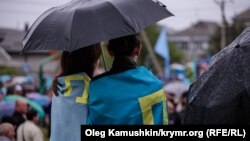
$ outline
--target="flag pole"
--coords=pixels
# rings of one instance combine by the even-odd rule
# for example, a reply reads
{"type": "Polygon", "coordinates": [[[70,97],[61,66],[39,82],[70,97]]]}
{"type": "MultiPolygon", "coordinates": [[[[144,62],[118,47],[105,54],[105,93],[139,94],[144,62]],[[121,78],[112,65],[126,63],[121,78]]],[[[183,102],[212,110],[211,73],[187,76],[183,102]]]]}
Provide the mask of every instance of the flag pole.
{"type": "Polygon", "coordinates": [[[148,39],[147,35],[143,29],[140,33],[143,40],[143,42],[144,42],[148,52],[149,52],[149,54],[153,62],[153,64],[154,64],[158,74],[161,75],[163,75],[163,70],[160,65],[160,64],[155,55],[152,49],[152,47],[148,39]]]}

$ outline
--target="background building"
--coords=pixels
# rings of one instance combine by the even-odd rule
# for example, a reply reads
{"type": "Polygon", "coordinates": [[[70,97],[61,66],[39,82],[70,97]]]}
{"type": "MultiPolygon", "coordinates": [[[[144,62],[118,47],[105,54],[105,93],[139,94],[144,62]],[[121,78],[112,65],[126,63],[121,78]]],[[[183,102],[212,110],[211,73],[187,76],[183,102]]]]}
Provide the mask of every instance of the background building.
{"type": "Polygon", "coordinates": [[[172,42],[178,47],[183,50],[183,51],[185,55],[185,61],[187,62],[192,61],[193,57],[194,57],[203,53],[207,51],[209,47],[209,39],[212,34],[214,34],[215,30],[218,28],[218,24],[214,22],[206,21],[199,21],[190,27],[181,31],[177,32],[174,33],[169,35],[169,41],[172,42]]]}
{"type": "MultiPolygon", "coordinates": [[[[37,73],[39,69],[39,66],[43,63],[45,59],[52,55],[53,55],[53,53],[48,51],[37,51],[37,52],[21,54],[22,46],[22,41],[26,33],[25,29],[24,31],[13,29],[4,28],[0,28],[0,66],[7,65],[12,67],[19,68],[25,67],[32,73],[37,73]]],[[[58,61],[52,61],[45,64],[44,63],[43,71],[47,73],[54,73],[56,70],[58,65],[58,61]]]]}
{"type": "Polygon", "coordinates": [[[247,27],[250,27],[250,8],[246,10],[234,17],[233,21],[237,24],[238,22],[238,24],[242,24],[247,27]]]}

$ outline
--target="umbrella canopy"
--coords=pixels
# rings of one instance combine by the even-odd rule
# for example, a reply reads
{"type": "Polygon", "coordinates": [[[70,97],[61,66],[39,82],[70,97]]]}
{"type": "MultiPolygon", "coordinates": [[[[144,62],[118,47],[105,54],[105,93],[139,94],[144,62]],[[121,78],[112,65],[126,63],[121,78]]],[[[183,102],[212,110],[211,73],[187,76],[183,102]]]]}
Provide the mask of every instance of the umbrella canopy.
{"type": "Polygon", "coordinates": [[[11,77],[8,75],[1,75],[0,78],[0,82],[5,82],[11,80],[11,77]]]}
{"type": "Polygon", "coordinates": [[[142,29],[148,26],[172,15],[166,8],[166,6],[156,0],[74,0],[61,6],[50,9],[41,15],[34,23],[24,39],[23,42],[24,47],[22,51],[25,52],[36,50],[62,50],[71,52],[78,49],[92,44],[111,39],[127,35],[138,33],[142,29]]]}
{"type": "Polygon", "coordinates": [[[174,64],[171,64],[170,68],[173,70],[185,71],[185,69],[184,65],[176,63],[172,63],[174,64]]]}
{"type": "Polygon", "coordinates": [[[27,105],[28,103],[29,105],[32,109],[36,110],[40,118],[43,118],[45,115],[45,113],[42,107],[38,104],[37,103],[30,100],[29,99],[22,96],[16,95],[8,95],[10,96],[5,96],[4,99],[4,101],[10,101],[8,102],[14,101],[18,101],[16,100],[23,99],[25,102],[26,100],[27,105]]]}
{"type": "Polygon", "coordinates": [[[196,82],[191,86],[188,98],[188,104],[186,110],[184,121],[185,124],[238,124],[242,123],[246,124],[250,124],[250,28],[248,28],[233,42],[227,47],[221,51],[213,57],[211,62],[207,71],[200,76],[196,82]]]}
{"type": "Polygon", "coordinates": [[[0,104],[0,118],[4,116],[10,116],[14,113],[15,107],[15,102],[11,101],[7,102],[5,101],[1,101],[0,104]]]}
{"type": "Polygon", "coordinates": [[[31,93],[26,94],[26,97],[31,100],[42,106],[44,106],[44,107],[49,105],[50,101],[49,97],[45,95],[40,94],[40,93],[33,92],[31,93]]]}

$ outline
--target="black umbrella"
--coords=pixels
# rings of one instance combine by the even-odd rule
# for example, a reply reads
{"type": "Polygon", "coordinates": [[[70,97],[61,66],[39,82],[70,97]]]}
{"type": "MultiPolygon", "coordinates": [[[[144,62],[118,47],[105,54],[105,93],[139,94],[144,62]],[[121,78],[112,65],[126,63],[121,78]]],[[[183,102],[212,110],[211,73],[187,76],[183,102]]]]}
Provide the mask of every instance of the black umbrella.
{"type": "Polygon", "coordinates": [[[35,22],[27,34],[23,42],[24,47],[22,51],[25,52],[36,50],[62,50],[71,52],[80,48],[86,46],[99,42],[122,36],[134,34],[148,26],[172,15],[166,8],[166,6],[155,0],[74,0],[61,6],[50,9],[41,15],[35,22]]]}
{"type": "Polygon", "coordinates": [[[189,90],[188,103],[186,110],[184,121],[184,124],[242,124],[250,124],[250,28],[247,28],[239,37],[228,46],[214,56],[209,66],[209,69],[201,76],[194,83],[189,90]]]}

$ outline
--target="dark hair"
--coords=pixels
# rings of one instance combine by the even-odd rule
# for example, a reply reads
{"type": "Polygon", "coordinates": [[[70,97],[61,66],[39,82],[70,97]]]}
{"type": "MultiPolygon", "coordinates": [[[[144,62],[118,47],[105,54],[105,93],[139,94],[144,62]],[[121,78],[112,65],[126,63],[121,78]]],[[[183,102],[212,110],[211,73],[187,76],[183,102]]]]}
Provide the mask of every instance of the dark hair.
{"type": "Polygon", "coordinates": [[[18,122],[17,121],[13,116],[3,116],[0,123],[6,123],[4,122],[10,123],[11,123],[11,124],[16,126],[18,122]]]}
{"type": "Polygon", "coordinates": [[[117,38],[113,39],[112,38],[109,42],[108,49],[112,51],[114,56],[116,57],[123,56],[121,57],[128,56],[132,55],[133,52],[136,47],[140,44],[140,40],[138,38],[139,35],[137,34],[132,34],[134,35],[130,35],[117,38]]]}
{"type": "Polygon", "coordinates": [[[70,53],[71,52],[64,51],[61,57],[61,73],[56,77],[55,78],[53,82],[53,91],[57,96],[57,78],[61,76],[71,75],[74,74],[82,72],[84,72],[91,78],[93,77],[94,73],[95,66],[94,65],[100,57],[101,53],[100,43],[92,45],[91,45],[87,47],[84,47],[70,53]]]}
{"type": "Polygon", "coordinates": [[[38,116],[38,113],[34,110],[29,110],[26,114],[28,120],[33,120],[34,117],[38,116]]]}
{"type": "Polygon", "coordinates": [[[188,97],[188,93],[190,92],[186,91],[184,93],[183,91],[182,97],[188,97]]]}

